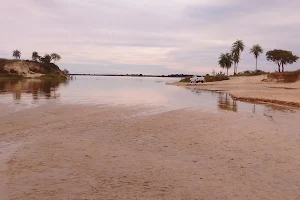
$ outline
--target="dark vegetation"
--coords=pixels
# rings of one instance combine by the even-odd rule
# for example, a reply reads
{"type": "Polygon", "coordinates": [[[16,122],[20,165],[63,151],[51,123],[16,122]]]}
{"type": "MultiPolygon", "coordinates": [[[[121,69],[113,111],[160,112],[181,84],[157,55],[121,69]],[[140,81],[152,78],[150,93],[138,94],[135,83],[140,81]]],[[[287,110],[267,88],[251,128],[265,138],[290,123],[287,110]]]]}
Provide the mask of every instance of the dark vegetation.
{"type": "MultiPolygon", "coordinates": [[[[205,82],[213,82],[218,81],[229,80],[229,77],[227,76],[214,76],[206,75],[205,78],[205,82]]],[[[188,83],[190,82],[190,78],[193,76],[188,76],[190,77],[186,77],[181,80],[179,81],[183,83],[188,83]]]]}
{"type": "Polygon", "coordinates": [[[240,72],[237,74],[233,76],[255,76],[259,75],[268,74],[267,72],[260,70],[250,71],[252,70],[246,70],[248,71],[240,72]]]}
{"type": "MultiPolygon", "coordinates": [[[[238,73],[237,72],[238,65],[241,59],[240,57],[242,52],[244,51],[245,46],[242,40],[236,40],[238,41],[234,42],[232,46],[230,55],[232,60],[234,64],[234,74],[238,73]]],[[[226,66],[227,70],[229,69],[226,66]]],[[[228,71],[227,74],[228,76],[228,71]]]]}
{"type": "Polygon", "coordinates": [[[250,54],[253,54],[256,60],[256,70],[257,72],[258,68],[257,64],[258,58],[260,55],[261,53],[262,55],[263,51],[262,47],[258,44],[254,45],[253,46],[250,50],[250,54]]]}
{"type": "MultiPolygon", "coordinates": [[[[227,70],[227,77],[228,75],[228,71],[234,64],[234,75],[238,74],[238,65],[241,59],[241,54],[244,50],[245,49],[245,45],[243,41],[241,40],[237,40],[237,41],[233,43],[230,53],[222,53],[219,58],[218,63],[221,68],[227,70]]],[[[262,47],[258,44],[256,44],[250,49],[250,53],[253,54],[256,60],[256,71],[258,70],[257,67],[257,60],[261,53],[262,55],[263,51],[262,47]]]]}
{"type": "Polygon", "coordinates": [[[284,72],[286,64],[292,64],[298,61],[299,57],[296,55],[294,55],[292,51],[290,51],[279,49],[275,49],[267,52],[266,57],[268,61],[273,62],[278,65],[278,72],[272,73],[268,73],[261,70],[258,70],[257,65],[257,61],[259,56],[264,52],[262,48],[259,44],[253,45],[250,50],[250,54],[253,54],[256,61],[256,70],[253,71],[249,70],[243,72],[237,73],[237,67],[240,60],[241,53],[244,51],[245,46],[242,40],[237,40],[232,46],[230,53],[222,53],[219,58],[218,63],[221,68],[227,70],[227,77],[228,75],[228,71],[234,64],[234,76],[253,76],[265,74],[268,74],[268,78],[275,79],[282,82],[294,82],[300,79],[300,70],[292,72],[284,72]]]}
{"type": "Polygon", "coordinates": [[[288,64],[292,64],[298,60],[299,58],[299,57],[295,55],[290,51],[278,49],[273,49],[275,50],[269,51],[266,54],[266,56],[268,61],[276,63],[278,66],[278,72],[284,72],[284,66],[288,64]]]}
{"type": "Polygon", "coordinates": [[[227,76],[205,76],[205,82],[213,82],[218,81],[229,80],[229,77],[227,76]]]}
{"type": "Polygon", "coordinates": [[[227,72],[227,77],[228,75],[228,71],[231,67],[234,61],[233,56],[229,53],[224,53],[226,54],[221,54],[219,58],[219,64],[222,69],[226,68],[227,72]]]}

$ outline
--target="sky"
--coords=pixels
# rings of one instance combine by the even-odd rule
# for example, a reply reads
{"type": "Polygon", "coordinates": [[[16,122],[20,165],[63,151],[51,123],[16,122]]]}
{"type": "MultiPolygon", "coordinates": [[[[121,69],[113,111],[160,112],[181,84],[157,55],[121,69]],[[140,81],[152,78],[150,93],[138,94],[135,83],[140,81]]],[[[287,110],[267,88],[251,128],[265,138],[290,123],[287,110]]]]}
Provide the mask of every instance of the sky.
{"type": "MultiPolygon", "coordinates": [[[[300,56],[300,23],[299,0],[284,1],[280,0],[165,0],[18,0],[12,1],[0,0],[1,25],[0,38],[0,57],[11,58],[12,50],[19,49],[22,53],[22,59],[30,59],[33,51],[38,51],[40,55],[55,52],[62,56],[62,60],[57,63],[62,69],[66,68],[72,73],[115,73],[170,74],[175,73],[204,74],[222,70],[218,65],[218,57],[222,54],[230,51],[232,43],[238,39],[243,40],[246,46],[245,50],[242,54],[238,70],[255,70],[255,57],[249,53],[249,49],[255,44],[260,44],[265,52],[274,49],[284,49],[292,51],[296,55],[300,56]]],[[[277,69],[277,65],[266,61],[265,53],[258,59],[259,69],[267,71],[273,71],[277,69]]],[[[300,69],[300,63],[285,67],[289,70],[300,69]]]]}

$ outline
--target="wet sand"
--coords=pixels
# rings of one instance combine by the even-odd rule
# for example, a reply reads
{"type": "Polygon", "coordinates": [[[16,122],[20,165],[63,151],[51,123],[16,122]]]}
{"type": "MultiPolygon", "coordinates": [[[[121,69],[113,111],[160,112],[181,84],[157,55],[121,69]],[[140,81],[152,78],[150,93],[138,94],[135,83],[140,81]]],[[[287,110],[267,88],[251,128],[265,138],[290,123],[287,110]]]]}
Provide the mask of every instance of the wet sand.
{"type": "Polygon", "coordinates": [[[299,113],[278,113],[268,117],[247,113],[220,112],[215,113],[184,109],[161,113],[153,115],[139,115],[149,108],[123,107],[67,106],[49,104],[0,117],[0,189],[1,199],[106,199],[223,199],[300,199],[300,158],[299,113]]]}
{"type": "Polygon", "coordinates": [[[285,83],[267,82],[263,82],[262,79],[267,79],[267,75],[263,75],[259,76],[252,76],[248,77],[244,76],[238,77],[230,77],[230,80],[217,82],[207,83],[202,84],[178,83],[169,83],[178,86],[183,86],[193,88],[198,88],[207,90],[218,91],[223,91],[229,93],[233,98],[237,100],[254,102],[267,103],[273,103],[283,105],[291,106],[300,108],[300,81],[293,83],[285,83]]]}

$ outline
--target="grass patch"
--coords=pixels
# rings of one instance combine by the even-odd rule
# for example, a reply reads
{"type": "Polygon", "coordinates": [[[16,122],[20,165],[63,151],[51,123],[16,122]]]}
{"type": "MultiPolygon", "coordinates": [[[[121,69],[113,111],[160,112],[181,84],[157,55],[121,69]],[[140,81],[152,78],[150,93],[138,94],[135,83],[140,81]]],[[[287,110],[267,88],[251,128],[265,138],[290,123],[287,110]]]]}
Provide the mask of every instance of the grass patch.
{"type": "Polygon", "coordinates": [[[300,70],[296,70],[298,71],[282,72],[278,72],[270,73],[268,74],[268,78],[273,79],[277,79],[277,81],[282,82],[288,83],[292,83],[297,81],[300,80],[300,70]]]}
{"type": "Polygon", "coordinates": [[[253,71],[247,70],[248,71],[240,72],[237,74],[233,76],[255,76],[267,74],[269,73],[261,70],[257,70],[253,71]]]}

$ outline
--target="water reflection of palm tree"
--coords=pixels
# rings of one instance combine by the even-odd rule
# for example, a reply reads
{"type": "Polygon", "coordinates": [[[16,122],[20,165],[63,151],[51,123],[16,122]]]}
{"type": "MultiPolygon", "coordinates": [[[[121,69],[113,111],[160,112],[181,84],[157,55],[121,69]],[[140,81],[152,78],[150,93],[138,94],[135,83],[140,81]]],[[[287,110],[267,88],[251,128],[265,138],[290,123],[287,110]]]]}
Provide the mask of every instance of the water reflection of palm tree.
{"type": "Polygon", "coordinates": [[[254,102],[253,107],[253,108],[252,112],[255,113],[256,113],[256,104],[254,102]]]}
{"type": "Polygon", "coordinates": [[[218,108],[222,110],[226,110],[235,112],[239,111],[237,109],[237,103],[235,99],[234,101],[231,97],[230,98],[228,94],[220,93],[219,92],[218,104],[218,108]]]}

